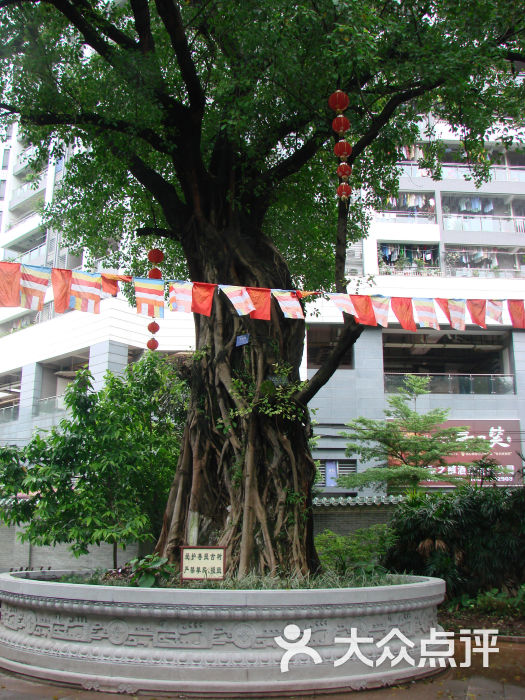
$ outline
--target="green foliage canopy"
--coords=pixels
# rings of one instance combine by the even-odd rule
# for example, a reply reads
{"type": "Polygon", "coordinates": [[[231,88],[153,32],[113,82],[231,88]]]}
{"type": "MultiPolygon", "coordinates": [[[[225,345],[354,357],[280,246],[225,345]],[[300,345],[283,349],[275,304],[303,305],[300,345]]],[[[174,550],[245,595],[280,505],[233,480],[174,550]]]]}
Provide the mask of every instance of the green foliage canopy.
{"type": "Polygon", "coordinates": [[[155,354],[149,353],[136,363],[128,366],[122,377],[107,373],[105,386],[99,392],[93,391],[91,374],[87,368],[81,369],[66,390],[65,401],[70,413],[61,423],[46,433],[35,434],[27,446],[20,448],[0,448],[0,487],[3,500],[0,516],[5,522],[25,525],[22,539],[38,545],[69,543],[75,556],[87,553],[89,545],[107,542],[119,545],[153,539],[160,530],[162,512],[178,457],[185,414],[186,386],[177,377],[173,366],[155,354]]]}

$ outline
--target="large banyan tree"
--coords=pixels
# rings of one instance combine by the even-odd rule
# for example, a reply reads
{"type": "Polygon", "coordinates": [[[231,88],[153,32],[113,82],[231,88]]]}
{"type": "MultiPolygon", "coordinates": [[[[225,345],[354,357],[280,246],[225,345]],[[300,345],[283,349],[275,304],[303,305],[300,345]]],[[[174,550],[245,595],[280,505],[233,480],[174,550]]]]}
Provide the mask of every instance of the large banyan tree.
{"type": "MultiPolygon", "coordinates": [[[[0,0],[1,111],[4,123],[18,118],[23,136],[36,146],[34,166],[69,149],[72,155],[47,221],[61,230],[67,242],[86,247],[94,256],[136,272],[146,272],[146,250],[156,244],[168,253],[163,275],[205,282],[280,289],[307,288],[342,291],[346,288],[344,267],[347,244],[366,233],[367,209],[395,191],[399,150],[424,136],[423,165],[439,176],[441,145],[430,124],[421,132],[426,114],[449,123],[459,136],[475,178],[484,178],[489,170],[483,140],[498,121],[502,143],[507,147],[523,125],[524,90],[518,74],[524,58],[525,7],[514,0],[299,0],[0,0]],[[327,98],[338,87],[348,92],[353,196],[349,203],[337,202],[333,132],[327,98]]],[[[315,470],[309,445],[308,402],[331,377],[345,351],[358,339],[361,328],[348,317],[324,365],[306,384],[298,381],[305,329],[304,321],[285,319],[275,304],[269,322],[237,316],[224,295],[216,295],[211,316],[195,315],[196,349],[191,365],[191,397],[181,456],[168,500],[158,549],[174,559],[181,543],[225,545],[231,573],[243,574],[249,571],[307,573],[317,566],[312,537],[311,501],[315,470]],[[249,344],[237,348],[236,337],[249,332],[249,344]]]]}

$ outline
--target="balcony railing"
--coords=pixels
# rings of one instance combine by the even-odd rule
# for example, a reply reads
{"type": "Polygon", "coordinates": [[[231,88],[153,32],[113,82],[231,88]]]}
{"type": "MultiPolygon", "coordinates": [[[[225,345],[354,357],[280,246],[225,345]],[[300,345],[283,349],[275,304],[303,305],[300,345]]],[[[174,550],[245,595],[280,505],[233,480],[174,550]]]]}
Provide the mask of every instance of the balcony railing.
{"type": "MultiPolygon", "coordinates": [[[[515,393],[514,375],[504,374],[465,374],[443,373],[434,374],[420,373],[410,373],[419,376],[430,378],[428,389],[432,394],[481,394],[485,395],[490,394],[502,395],[515,393]]],[[[384,373],[384,385],[386,393],[395,393],[404,386],[405,373],[384,373]]]]}
{"type": "MultiPolygon", "coordinates": [[[[521,166],[512,166],[498,165],[491,167],[491,181],[498,181],[525,182],[525,167],[521,166]]],[[[442,175],[443,179],[465,179],[465,175],[469,175],[469,170],[468,166],[459,164],[444,164],[442,167],[442,175]]],[[[402,163],[400,167],[402,177],[429,177],[429,172],[425,169],[421,170],[416,163],[402,163]]]]}
{"type": "Polygon", "coordinates": [[[18,420],[19,410],[19,405],[18,405],[7,406],[9,407],[0,408],[0,424],[7,423],[18,420]]]}
{"type": "Polygon", "coordinates": [[[469,215],[451,214],[444,214],[443,219],[444,229],[450,231],[475,231],[498,232],[525,233],[525,217],[469,215]]]}
{"type": "Polygon", "coordinates": [[[64,403],[64,395],[54,396],[38,400],[33,408],[33,416],[50,414],[63,413],[66,411],[66,407],[64,403]]]}
{"type": "Polygon", "coordinates": [[[393,265],[379,264],[379,274],[382,275],[410,276],[411,277],[434,276],[442,276],[442,271],[440,267],[433,267],[429,266],[421,267],[417,267],[397,268],[393,265]]]}
{"type": "Polygon", "coordinates": [[[399,211],[380,211],[374,213],[374,219],[379,220],[396,223],[432,224],[436,224],[436,217],[434,213],[426,213],[399,211]]]}
{"type": "Polygon", "coordinates": [[[519,270],[515,269],[497,269],[499,270],[489,269],[458,267],[447,266],[446,271],[446,276],[459,277],[471,277],[488,278],[492,279],[496,278],[511,279],[516,279],[525,278],[525,267],[519,270]]]}
{"type": "Polygon", "coordinates": [[[16,251],[4,250],[4,259],[24,264],[36,264],[45,260],[46,248],[46,243],[44,243],[23,253],[20,253],[16,251]]]}

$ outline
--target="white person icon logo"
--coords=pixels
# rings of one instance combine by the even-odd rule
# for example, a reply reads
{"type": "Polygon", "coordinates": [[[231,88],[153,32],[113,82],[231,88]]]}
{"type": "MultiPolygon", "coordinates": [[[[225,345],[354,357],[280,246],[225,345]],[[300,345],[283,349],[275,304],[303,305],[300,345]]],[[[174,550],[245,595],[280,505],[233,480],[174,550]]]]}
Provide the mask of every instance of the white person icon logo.
{"type": "Polygon", "coordinates": [[[284,638],[280,636],[274,638],[278,646],[286,650],[281,659],[280,666],[282,672],[289,672],[288,664],[292,657],[301,653],[308,655],[316,664],[322,663],[322,659],[320,655],[316,650],[312,649],[307,646],[310,641],[312,632],[310,628],[304,630],[303,636],[299,639],[302,630],[295,624],[290,624],[285,627],[283,632],[284,638]]]}

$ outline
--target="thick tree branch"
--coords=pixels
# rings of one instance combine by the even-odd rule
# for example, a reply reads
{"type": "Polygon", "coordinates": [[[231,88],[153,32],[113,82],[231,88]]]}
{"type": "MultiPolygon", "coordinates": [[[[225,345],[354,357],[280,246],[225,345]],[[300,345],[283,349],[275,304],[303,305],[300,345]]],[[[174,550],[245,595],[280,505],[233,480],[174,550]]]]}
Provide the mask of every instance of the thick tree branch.
{"type": "Polygon", "coordinates": [[[176,55],[183,80],[186,86],[192,111],[201,118],[204,112],[205,98],[188,43],[179,7],[173,0],[156,0],[157,9],[165,27],[176,55]]]}
{"type": "Polygon", "coordinates": [[[328,381],[338,368],[343,357],[346,352],[357,340],[361,334],[364,327],[356,323],[352,317],[345,316],[345,323],[337,342],[320,368],[308,382],[304,388],[295,395],[294,399],[305,406],[328,381]]]}
{"type": "Polygon", "coordinates": [[[133,12],[136,31],[139,38],[139,43],[142,53],[146,54],[155,52],[155,45],[153,36],[151,32],[151,19],[147,0],[130,0],[130,4],[133,12]]]}

